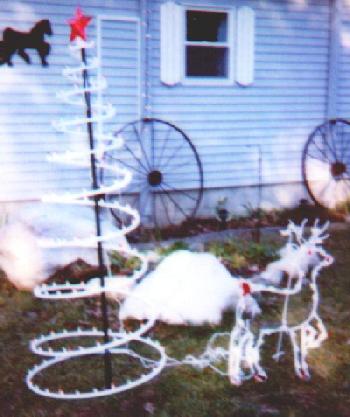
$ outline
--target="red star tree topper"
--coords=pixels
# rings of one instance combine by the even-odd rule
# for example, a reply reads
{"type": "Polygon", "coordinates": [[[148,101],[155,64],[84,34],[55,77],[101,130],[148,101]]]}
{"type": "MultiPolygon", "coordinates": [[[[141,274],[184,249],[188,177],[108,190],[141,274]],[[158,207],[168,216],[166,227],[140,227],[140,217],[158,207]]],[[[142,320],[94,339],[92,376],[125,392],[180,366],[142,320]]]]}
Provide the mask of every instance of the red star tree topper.
{"type": "Polygon", "coordinates": [[[84,15],[79,7],[76,9],[76,13],[74,18],[69,20],[69,24],[71,29],[70,37],[70,41],[74,41],[76,38],[80,38],[84,40],[85,42],[86,38],[85,29],[90,22],[92,18],[92,17],[84,15]]]}

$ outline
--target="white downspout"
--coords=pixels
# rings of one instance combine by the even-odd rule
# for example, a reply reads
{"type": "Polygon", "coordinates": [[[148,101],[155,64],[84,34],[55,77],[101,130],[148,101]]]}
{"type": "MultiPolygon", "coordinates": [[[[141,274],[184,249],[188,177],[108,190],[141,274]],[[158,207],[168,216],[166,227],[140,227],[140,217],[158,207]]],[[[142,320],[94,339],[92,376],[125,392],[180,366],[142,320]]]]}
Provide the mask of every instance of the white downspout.
{"type": "Polygon", "coordinates": [[[342,4],[342,0],[330,0],[330,23],[329,30],[330,28],[329,43],[328,68],[328,88],[327,97],[326,118],[336,118],[338,116],[338,91],[339,87],[340,59],[340,38],[341,24],[342,4]]]}

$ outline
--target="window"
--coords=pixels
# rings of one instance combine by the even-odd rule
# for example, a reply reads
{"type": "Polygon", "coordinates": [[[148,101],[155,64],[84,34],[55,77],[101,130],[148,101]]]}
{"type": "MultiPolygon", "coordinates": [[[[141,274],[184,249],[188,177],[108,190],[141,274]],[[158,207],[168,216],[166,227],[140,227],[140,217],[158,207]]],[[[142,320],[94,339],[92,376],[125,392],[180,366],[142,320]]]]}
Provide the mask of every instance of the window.
{"type": "Polygon", "coordinates": [[[252,85],[254,81],[255,29],[255,23],[254,10],[248,6],[201,9],[189,6],[185,7],[171,0],[162,3],[160,9],[160,81],[169,88],[179,84],[200,85],[228,85],[236,83],[243,87],[252,85]]]}
{"type": "Polygon", "coordinates": [[[229,12],[215,11],[191,10],[185,10],[185,49],[184,53],[185,57],[185,65],[184,74],[186,78],[193,79],[197,78],[222,79],[231,79],[231,46],[230,35],[231,31],[230,24],[230,16],[229,12]]]}

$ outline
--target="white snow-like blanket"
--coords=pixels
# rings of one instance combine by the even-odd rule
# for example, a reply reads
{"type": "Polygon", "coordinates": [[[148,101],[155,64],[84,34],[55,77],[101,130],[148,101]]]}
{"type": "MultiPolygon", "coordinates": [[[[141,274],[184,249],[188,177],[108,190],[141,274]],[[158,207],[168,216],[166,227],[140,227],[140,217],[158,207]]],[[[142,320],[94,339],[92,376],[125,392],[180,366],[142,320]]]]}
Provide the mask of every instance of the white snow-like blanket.
{"type": "MultiPolygon", "coordinates": [[[[96,232],[94,213],[90,207],[70,206],[51,204],[42,204],[38,203],[22,207],[19,211],[8,213],[8,221],[0,228],[0,267],[6,274],[8,279],[19,289],[31,290],[38,284],[46,280],[58,269],[73,262],[79,258],[92,265],[97,265],[97,252],[95,247],[91,248],[72,247],[64,248],[44,248],[40,246],[40,239],[59,239],[68,240],[93,236],[96,232]]],[[[102,216],[102,229],[104,233],[114,232],[116,228],[108,217],[102,216]]],[[[127,245],[126,237],[122,236],[113,241],[106,242],[105,249],[112,249],[119,244],[127,245]]]]}
{"type": "MultiPolygon", "coordinates": [[[[186,324],[199,325],[207,323],[218,324],[221,320],[224,310],[234,309],[241,289],[238,278],[232,277],[229,272],[214,255],[207,253],[196,253],[184,250],[180,250],[171,254],[160,263],[157,268],[142,280],[139,284],[135,286],[131,293],[121,306],[120,311],[120,318],[124,320],[130,317],[139,320],[153,318],[171,324],[186,324]]],[[[252,298],[252,313],[256,314],[260,309],[252,298]]]]}

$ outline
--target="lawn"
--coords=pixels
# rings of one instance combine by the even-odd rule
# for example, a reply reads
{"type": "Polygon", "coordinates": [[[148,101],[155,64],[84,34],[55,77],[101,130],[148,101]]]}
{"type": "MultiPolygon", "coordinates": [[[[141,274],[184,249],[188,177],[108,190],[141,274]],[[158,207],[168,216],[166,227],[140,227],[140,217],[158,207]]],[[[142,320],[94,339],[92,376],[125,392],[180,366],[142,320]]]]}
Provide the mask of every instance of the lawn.
{"type": "MultiPolygon", "coordinates": [[[[67,401],[48,399],[36,395],[26,388],[24,380],[27,369],[42,360],[29,352],[28,340],[55,329],[82,327],[100,323],[96,300],[88,300],[48,302],[35,299],[31,294],[17,291],[2,278],[0,282],[0,378],[1,382],[0,399],[0,417],[108,417],[117,416],[140,417],[144,416],[167,417],[266,417],[270,416],[283,417],[345,417],[350,415],[350,258],[348,254],[350,250],[349,227],[332,231],[326,247],[336,260],[334,265],[323,271],[318,281],[321,293],[321,315],[329,331],[329,339],[318,349],[312,350],[308,360],[313,376],[309,382],[299,380],[294,374],[290,346],[285,342],[286,355],[277,363],[270,358],[276,346],[276,338],[270,337],[263,353],[263,363],[270,377],[265,384],[247,380],[241,387],[232,386],[227,379],[208,369],[200,370],[186,366],[167,368],[153,381],[125,393],[100,399],[67,401]]],[[[180,358],[189,353],[198,354],[202,352],[211,334],[216,331],[230,331],[233,323],[232,313],[227,313],[220,327],[186,327],[157,324],[150,335],[165,346],[169,355],[180,358]]],[[[74,360],[49,370],[42,379],[56,388],[73,386],[88,387],[91,382],[99,384],[102,378],[102,359],[94,357],[81,360],[74,360]]],[[[120,359],[112,359],[116,379],[137,371],[135,365],[120,359]]],[[[281,242],[277,232],[262,236],[263,244],[281,242]]],[[[210,248],[220,254],[223,243],[214,243],[210,248]]],[[[111,320],[116,327],[115,306],[111,304],[111,320]]],[[[250,253],[257,256],[261,255],[256,246],[250,253]]],[[[224,254],[236,245],[226,244],[224,254]]],[[[272,304],[270,315],[275,314],[272,304]]],[[[238,262],[241,258],[234,256],[234,260],[238,262]]]]}

